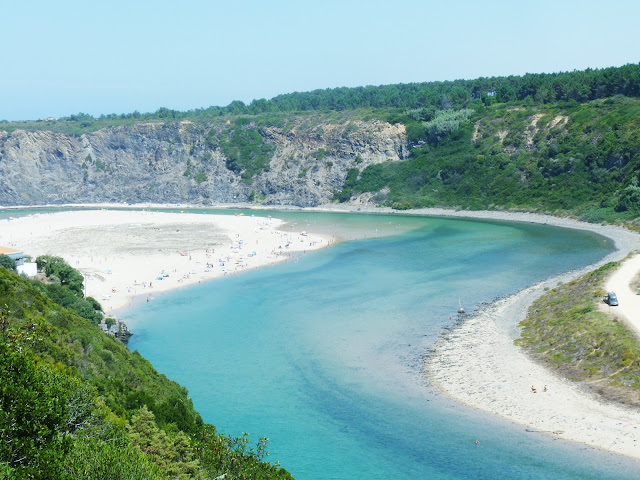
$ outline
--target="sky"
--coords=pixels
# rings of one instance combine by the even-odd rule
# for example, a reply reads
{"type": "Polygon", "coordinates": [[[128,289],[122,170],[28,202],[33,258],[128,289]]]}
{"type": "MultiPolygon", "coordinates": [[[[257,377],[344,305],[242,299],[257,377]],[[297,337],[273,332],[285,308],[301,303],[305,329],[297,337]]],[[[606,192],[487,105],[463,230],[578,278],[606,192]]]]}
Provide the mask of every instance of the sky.
{"type": "Polygon", "coordinates": [[[330,88],[460,79],[601,68],[640,62],[640,0],[527,0],[443,0],[343,1],[218,0],[120,0],[100,1],[74,0],[0,0],[0,29],[4,41],[0,51],[0,120],[24,120],[65,116],[80,112],[96,115],[113,113],[152,112],[161,107],[183,110],[227,105],[234,100],[250,101],[291,92],[330,88]]]}

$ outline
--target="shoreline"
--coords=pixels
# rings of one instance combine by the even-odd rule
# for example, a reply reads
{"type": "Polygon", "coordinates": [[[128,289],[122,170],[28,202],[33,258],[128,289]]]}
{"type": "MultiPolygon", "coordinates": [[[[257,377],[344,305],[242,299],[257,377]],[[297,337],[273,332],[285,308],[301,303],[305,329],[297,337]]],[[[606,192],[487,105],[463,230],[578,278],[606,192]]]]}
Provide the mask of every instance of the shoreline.
{"type": "Polygon", "coordinates": [[[34,258],[41,255],[60,256],[85,277],[85,293],[100,302],[107,317],[112,312],[128,307],[136,297],[152,300],[154,295],[220,277],[289,260],[295,255],[329,246],[334,240],[326,236],[297,231],[293,232],[279,230],[285,222],[277,218],[225,215],[89,209],[48,213],[37,213],[13,219],[0,219],[0,245],[17,249],[34,258]]]}
{"type": "MultiPolygon", "coordinates": [[[[591,224],[570,218],[523,212],[499,211],[469,211],[432,208],[400,212],[363,206],[324,206],[305,208],[282,206],[227,205],[209,206],[142,204],[113,204],[83,205],[47,205],[40,208],[93,208],[134,209],[150,208],[177,209],[181,208],[270,210],[313,212],[393,214],[415,216],[455,217],[463,219],[532,223],[594,232],[614,242],[615,250],[596,263],[552,277],[522,290],[513,295],[482,306],[462,323],[443,335],[423,362],[423,375],[437,391],[454,401],[522,425],[528,431],[541,433],[640,459],[640,411],[603,401],[580,385],[555,375],[552,371],[528,357],[524,350],[512,342],[519,337],[518,323],[523,319],[530,304],[559,282],[567,282],[608,262],[620,260],[640,246],[640,235],[616,225],[591,224]],[[540,388],[535,395],[531,391],[532,384],[540,388]],[[546,392],[541,391],[544,384],[549,388],[546,392]]],[[[179,214],[210,218],[215,215],[179,214]]],[[[129,305],[120,305],[110,311],[125,308],[129,305]]],[[[319,248],[328,246],[330,240],[326,240],[319,248]]],[[[163,214],[159,212],[143,212],[147,214],[163,214]]],[[[29,206],[21,208],[35,209],[39,207],[29,206]]]]}
{"type": "MultiPolygon", "coordinates": [[[[581,385],[558,375],[546,366],[529,357],[523,348],[513,344],[520,335],[519,322],[525,318],[529,306],[548,289],[554,287],[560,282],[568,282],[611,261],[621,261],[640,246],[640,235],[617,226],[594,225],[570,219],[547,217],[536,214],[508,215],[518,220],[589,231],[603,235],[614,242],[616,249],[599,261],[581,268],[551,277],[505,298],[499,299],[483,306],[450,331],[443,334],[423,362],[423,376],[440,393],[454,401],[503,418],[524,427],[526,431],[540,433],[620,454],[640,460],[640,410],[605,401],[581,385]],[[536,393],[531,390],[535,385],[536,393]]],[[[480,218],[498,219],[494,212],[485,212],[480,218]]]]}
{"type": "Polygon", "coordinates": [[[405,210],[395,210],[388,207],[375,207],[367,204],[357,205],[352,204],[348,205],[325,204],[312,207],[302,207],[286,205],[261,205],[242,203],[232,203],[205,205],[175,204],[143,203],[130,204],[124,203],[82,203],[78,204],[49,204],[43,205],[9,206],[0,205],[0,210],[49,209],[106,209],[120,211],[135,211],[151,209],[157,209],[176,210],[170,213],[190,214],[178,210],[182,209],[223,210],[246,210],[258,212],[272,211],[343,213],[393,215],[406,216],[443,217],[462,218],[466,219],[528,223],[591,231],[597,233],[614,240],[618,236],[612,235],[612,231],[627,234],[637,235],[640,247],[640,233],[633,232],[618,225],[590,223],[570,217],[555,216],[548,214],[523,211],[503,210],[463,210],[435,207],[405,210]]]}

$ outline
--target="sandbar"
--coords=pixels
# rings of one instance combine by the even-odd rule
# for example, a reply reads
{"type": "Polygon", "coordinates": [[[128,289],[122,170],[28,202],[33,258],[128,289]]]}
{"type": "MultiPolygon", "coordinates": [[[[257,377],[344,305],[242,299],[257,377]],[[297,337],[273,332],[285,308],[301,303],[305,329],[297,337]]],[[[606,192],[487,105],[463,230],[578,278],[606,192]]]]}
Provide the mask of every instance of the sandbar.
{"type": "Polygon", "coordinates": [[[332,242],[330,237],[303,231],[281,230],[284,222],[277,218],[242,215],[223,215],[96,209],[34,214],[13,219],[0,219],[0,245],[22,251],[34,259],[41,255],[52,255],[61,257],[85,276],[86,296],[91,296],[100,302],[106,314],[129,305],[134,297],[141,296],[151,300],[159,293],[249,269],[295,259],[295,254],[326,247],[332,242]]]}

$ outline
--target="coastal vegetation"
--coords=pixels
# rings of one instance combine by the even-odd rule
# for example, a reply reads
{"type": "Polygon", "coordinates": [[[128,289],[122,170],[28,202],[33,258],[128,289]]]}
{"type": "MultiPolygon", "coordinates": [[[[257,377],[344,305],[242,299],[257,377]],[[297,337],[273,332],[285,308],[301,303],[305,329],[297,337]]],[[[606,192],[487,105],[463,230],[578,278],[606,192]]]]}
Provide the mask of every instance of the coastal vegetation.
{"type": "Polygon", "coordinates": [[[640,407],[640,345],[632,332],[611,313],[599,309],[604,293],[603,286],[605,279],[620,264],[616,262],[607,264],[579,278],[548,291],[530,306],[527,317],[521,323],[522,330],[520,339],[516,340],[516,344],[521,345],[533,355],[571,380],[579,382],[608,399],[640,407]]]}
{"type": "Polygon", "coordinates": [[[640,99],[616,97],[586,103],[537,105],[515,104],[478,105],[473,114],[456,116],[446,112],[423,124],[421,132],[412,134],[421,139],[406,161],[371,165],[362,171],[354,184],[345,186],[348,196],[342,192],[338,199],[365,192],[379,192],[386,187],[390,191],[381,203],[399,209],[440,206],[469,209],[514,209],[559,214],[571,214],[590,222],[628,222],[634,224],[640,213],[638,180],[640,175],[640,99]]]}
{"type": "MultiPolygon", "coordinates": [[[[125,479],[210,478],[247,479],[292,478],[285,470],[265,462],[267,439],[261,438],[253,448],[247,436],[235,438],[219,434],[214,426],[205,424],[194,408],[186,389],[157,372],[148,361],[135,352],[130,352],[121,342],[99,330],[92,321],[52,300],[41,283],[29,281],[6,268],[0,266],[0,479],[101,478],[125,479]]],[[[76,283],[79,274],[55,257],[48,257],[47,265],[58,264],[57,276],[69,279],[64,288],[76,283]]]]}
{"type": "Polygon", "coordinates": [[[7,255],[2,254],[1,256],[0,254],[0,266],[13,271],[16,271],[16,264],[14,260],[10,257],[7,255]]]}
{"type": "Polygon", "coordinates": [[[221,150],[227,158],[226,163],[227,168],[236,173],[241,174],[243,181],[249,181],[257,173],[269,168],[268,165],[275,148],[264,140],[258,129],[252,126],[249,118],[240,118],[235,120],[222,134],[219,138],[219,142],[221,150]]]}

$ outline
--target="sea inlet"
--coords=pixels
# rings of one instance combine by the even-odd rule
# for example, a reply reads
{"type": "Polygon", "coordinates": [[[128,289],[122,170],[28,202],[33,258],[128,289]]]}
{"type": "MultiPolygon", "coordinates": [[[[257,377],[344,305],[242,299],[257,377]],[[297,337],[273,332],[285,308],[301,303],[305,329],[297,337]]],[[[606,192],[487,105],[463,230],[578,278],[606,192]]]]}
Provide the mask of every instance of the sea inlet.
{"type": "Polygon", "coordinates": [[[150,360],[158,370],[187,387],[202,418],[226,434],[237,435],[247,431],[255,443],[261,435],[269,438],[270,461],[278,461],[298,479],[545,479],[628,479],[640,477],[640,463],[627,458],[553,438],[458,404],[440,395],[422,376],[422,359],[444,331],[460,320],[457,311],[461,303],[469,314],[486,303],[513,293],[542,279],[593,263],[612,251],[611,243],[594,233],[531,224],[413,216],[251,211],[245,214],[278,216],[287,220],[286,229],[334,234],[338,241],[334,247],[290,258],[289,262],[171,292],[118,313],[135,332],[129,346],[150,360]]]}

